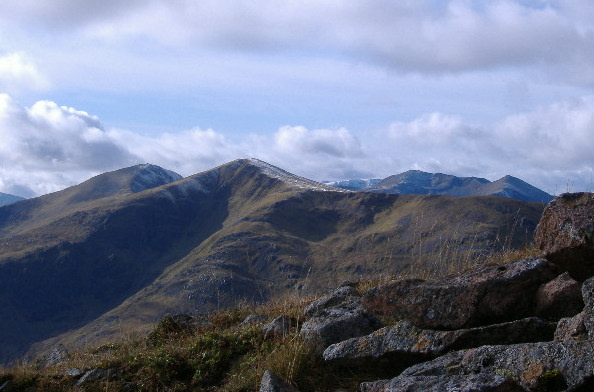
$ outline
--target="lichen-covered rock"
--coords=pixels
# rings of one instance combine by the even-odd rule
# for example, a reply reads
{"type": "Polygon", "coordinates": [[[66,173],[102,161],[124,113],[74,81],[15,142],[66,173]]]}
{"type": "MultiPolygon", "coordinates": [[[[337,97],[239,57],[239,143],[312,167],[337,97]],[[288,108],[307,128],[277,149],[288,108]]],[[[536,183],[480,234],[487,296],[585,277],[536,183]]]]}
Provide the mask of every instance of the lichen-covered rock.
{"type": "Polygon", "coordinates": [[[298,392],[297,389],[286,382],[269,370],[266,370],[264,373],[261,381],[260,392],[298,392]]]}
{"type": "Polygon", "coordinates": [[[556,327],[555,323],[545,321],[539,318],[528,318],[521,320],[488,326],[452,331],[440,331],[419,329],[407,321],[402,321],[392,326],[380,329],[367,336],[349,339],[332,345],[325,350],[323,355],[325,360],[342,364],[374,366],[376,362],[383,362],[387,360],[395,364],[420,362],[454,350],[477,347],[485,345],[548,341],[552,339],[556,327]]]}
{"type": "Polygon", "coordinates": [[[326,309],[339,305],[344,302],[350,297],[357,297],[359,296],[355,288],[349,285],[340,287],[331,293],[320,298],[314,301],[305,308],[304,311],[305,316],[309,317],[313,316],[320,311],[326,309]]]}
{"type": "Polygon", "coordinates": [[[360,387],[361,392],[445,392],[449,391],[464,392],[525,392],[525,390],[514,382],[511,378],[495,374],[473,374],[469,375],[450,375],[419,377],[410,376],[406,377],[400,377],[390,380],[384,380],[373,382],[362,383],[360,387]]]}
{"type": "Polygon", "coordinates": [[[590,340],[594,340],[594,278],[590,278],[582,284],[582,296],[585,304],[584,309],[584,315],[583,320],[585,328],[588,334],[590,340]]]}
{"type": "Polygon", "coordinates": [[[384,326],[378,318],[364,309],[361,305],[361,299],[354,297],[348,297],[345,301],[336,306],[318,311],[315,316],[306,321],[302,326],[300,333],[304,339],[314,342],[320,352],[330,345],[347,339],[366,335],[384,326]]]}
{"type": "Polygon", "coordinates": [[[372,313],[392,317],[396,320],[408,320],[418,327],[430,329],[460,329],[493,324],[520,319],[534,315],[536,306],[536,294],[541,285],[550,281],[561,273],[558,267],[545,259],[530,258],[503,265],[488,265],[472,273],[432,281],[412,280],[399,281],[371,289],[364,294],[362,301],[363,306],[372,313]]]}
{"type": "Polygon", "coordinates": [[[582,281],[594,275],[594,193],[567,193],[558,197],[548,204],[538,225],[535,234],[535,241],[537,245],[544,253],[546,258],[557,264],[569,272],[574,279],[582,281]]]}
{"type": "Polygon", "coordinates": [[[543,318],[559,320],[560,318],[573,316],[582,311],[584,306],[584,302],[582,298],[581,284],[572,278],[566,271],[558,277],[540,287],[536,296],[536,315],[543,318]]]}
{"type": "Polygon", "coordinates": [[[587,391],[589,387],[594,387],[594,349],[590,341],[583,342],[553,342],[531,343],[512,345],[484,346],[474,349],[455,351],[430,361],[413,366],[407,369],[398,377],[449,377],[479,374],[501,375],[512,379],[527,391],[557,391],[574,390],[580,387],[587,391]]]}
{"type": "Polygon", "coordinates": [[[582,312],[573,317],[565,318],[559,320],[554,336],[554,341],[566,341],[570,340],[583,341],[588,339],[588,331],[587,331],[584,323],[585,317],[585,312],[582,312]]]}

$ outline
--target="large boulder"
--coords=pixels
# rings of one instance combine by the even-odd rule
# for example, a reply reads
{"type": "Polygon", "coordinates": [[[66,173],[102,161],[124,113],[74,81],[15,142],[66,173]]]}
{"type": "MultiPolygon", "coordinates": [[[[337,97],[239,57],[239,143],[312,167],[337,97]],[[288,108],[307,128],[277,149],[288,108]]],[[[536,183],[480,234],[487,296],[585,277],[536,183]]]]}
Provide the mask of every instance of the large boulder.
{"type": "Polygon", "coordinates": [[[418,377],[412,376],[400,377],[390,380],[384,380],[373,382],[366,382],[361,384],[360,388],[361,392],[445,392],[449,391],[464,392],[524,392],[526,391],[511,379],[502,375],[492,374],[473,374],[469,375],[449,375],[418,377]]]}
{"type": "Polygon", "coordinates": [[[544,252],[545,257],[568,271],[574,279],[582,281],[594,275],[594,193],[568,193],[558,197],[548,204],[536,229],[535,236],[536,245],[544,252]]]}
{"type": "Polygon", "coordinates": [[[342,286],[335,290],[331,293],[321,297],[308,305],[304,310],[304,315],[307,317],[311,317],[322,310],[337,306],[349,299],[349,298],[358,297],[360,296],[354,287],[350,286],[342,286]]]}
{"type": "MultiPolygon", "coordinates": [[[[512,345],[484,346],[474,349],[455,351],[428,362],[415,365],[405,370],[394,380],[411,377],[424,378],[427,382],[435,377],[441,377],[450,378],[454,380],[461,376],[465,377],[478,374],[494,376],[500,375],[514,381],[527,391],[552,391],[579,390],[594,390],[594,348],[590,341],[584,342],[553,342],[531,343],[512,345]]],[[[380,391],[372,387],[366,386],[367,390],[380,391]]],[[[379,381],[384,386],[387,381],[379,381]]]]}
{"type": "Polygon", "coordinates": [[[302,337],[307,340],[314,342],[320,352],[330,345],[351,338],[367,335],[383,326],[382,322],[374,315],[370,313],[361,306],[361,298],[352,296],[345,296],[343,300],[336,305],[331,307],[317,307],[313,317],[309,319],[303,324],[300,332],[302,337]]]}
{"type": "Polygon", "coordinates": [[[325,360],[345,365],[388,366],[395,367],[407,363],[411,365],[443,354],[449,351],[486,345],[547,341],[553,338],[556,324],[537,318],[528,318],[521,320],[488,326],[452,331],[423,330],[416,327],[407,321],[402,321],[392,326],[380,329],[367,336],[351,339],[331,345],[325,350],[323,355],[325,360]]]}
{"type": "Polygon", "coordinates": [[[503,265],[488,265],[472,273],[432,281],[414,280],[404,280],[373,288],[364,294],[362,302],[364,308],[377,315],[390,317],[396,320],[409,320],[419,328],[452,330],[493,324],[522,319],[534,315],[536,307],[536,295],[541,285],[555,279],[561,272],[557,266],[545,259],[530,258],[503,265]]]}
{"type": "Polygon", "coordinates": [[[558,320],[561,318],[573,316],[582,311],[584,304],[582,297],[581,284],[575,280],[566,272],[558,277],[540,287],[537,293],[536,302],[536,315],[544,318],[558,320]]]}

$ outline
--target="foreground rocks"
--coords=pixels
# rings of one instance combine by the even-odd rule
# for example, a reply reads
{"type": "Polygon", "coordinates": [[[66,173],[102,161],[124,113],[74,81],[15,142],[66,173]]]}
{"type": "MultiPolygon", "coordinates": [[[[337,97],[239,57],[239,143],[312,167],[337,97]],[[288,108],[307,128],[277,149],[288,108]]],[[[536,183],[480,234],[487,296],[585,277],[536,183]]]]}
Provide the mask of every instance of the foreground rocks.
{"type": "Polygon", "coordinates": [[[535,234],[535,241],[537,245],[544,253],[546,258],[567,270],[574,279],[582,281],[594,275],[594,193],[574,193],[572,194],[564,194],[550,202],[544,210],[542,218],[537,227],[535,234]]]}
{"type": "Polygon", "coordinates": [[[469,274],[434,281],[408,280],[399,281],[369,290],[363,297],[363,305],[369,312],[399,320],[408,320],[419,328],[438,329],[453,329],[468,328],[521,319],[535,314],[538,290],[544,283],[548,283],[563,272],[556,265],[544,259],[529,258],[511,264],[487,266],[469,274]]]}
{"type": "Polygon", "coordinates": [[[343,287],[311,304],[304,312],[308,319],[302,326],[301,335],[317,343],[327,363],[389,376],[385,379],[361,383],[361,392],[479,391],[594,391],[594,267],[594,194],[561,195],[549,204],[537,231],[538,246],[544,251],[544,258],[530,258],[501,265],[489,265],[470,273],[432,281],[404,280],[370,289],[361,298],[353,287],[343,287]],[[378,316],[391,325],[383,327],[378,316]]]}
{"type": "Polygon", "coordinates": [[[311,316],[303,325],[301,329],[301,335],[304,339],[314,342],[320,352],[330,345],[350,338],[363,336],[383,327],[383,323],[374,315],[366,310],[362,305],[361,298],[355,295],[356,291],[350,287],[338,289],[333,293],[314,302],[306,308],[305,314],[311,316]]]}
{"type": "Polygon", "coordinates": [[[372,360],[381,361],[387,359],[393,362],[404,362],[412,356],[429,359],[450,351],[487,345],[545,341],[553,339],[557,324],[537,318],[528,318],[522,320],[482,327],[452,331],[425,330],[417,328],[407,321],[402,321],[393,326],[383,328],[365,337],[355,338],[331,345],[324,352],[324,360],[338,363],[359,366],[363,364],[371,365],[372,360]]]}

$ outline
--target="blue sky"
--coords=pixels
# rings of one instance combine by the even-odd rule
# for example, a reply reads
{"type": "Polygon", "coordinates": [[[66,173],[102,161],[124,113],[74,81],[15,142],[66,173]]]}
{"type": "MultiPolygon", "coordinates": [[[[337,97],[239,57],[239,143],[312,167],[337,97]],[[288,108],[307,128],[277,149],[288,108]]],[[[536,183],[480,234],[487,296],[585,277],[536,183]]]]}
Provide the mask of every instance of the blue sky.
{"type": "Polygon", "coordinates": [[[509,173],[552,193],[592,190],[594,157],[594,4],[589,0],[522,1],[418,0],[414,1],[362,0],[249,0],[135,0],[123,1],[34,0],[2,0],[0,10],[0,191],[29,197],[62,189],[105,171],[148,161],[187,176],[240,157],[255,157],[315,180],[382,177],[412,169],[497,179],[509,173]]]}

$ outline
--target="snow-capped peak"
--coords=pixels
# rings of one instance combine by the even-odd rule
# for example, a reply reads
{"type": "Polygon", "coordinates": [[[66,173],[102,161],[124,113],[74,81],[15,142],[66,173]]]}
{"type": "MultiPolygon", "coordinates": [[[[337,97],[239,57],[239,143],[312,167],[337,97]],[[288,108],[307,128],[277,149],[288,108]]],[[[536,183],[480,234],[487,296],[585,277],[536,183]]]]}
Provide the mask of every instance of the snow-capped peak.
{"type": "Polygon", "coordinates": [[[255,158],[250,158],[249,160],[251,164],[257,166],[265,174],[273,178],[279,179],[293,187],[303,189],[309,189],[321,191],[349,192],[346,190],[337,188],[327,185],[302,177],[295,175],[277,167],[255,158]]]}

